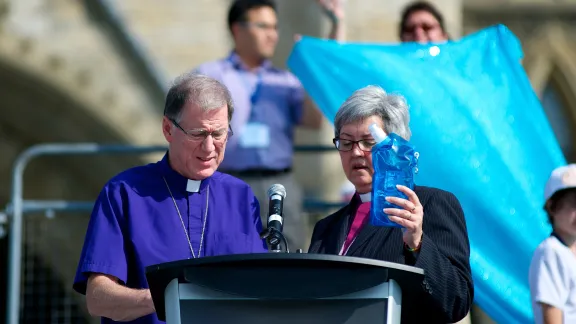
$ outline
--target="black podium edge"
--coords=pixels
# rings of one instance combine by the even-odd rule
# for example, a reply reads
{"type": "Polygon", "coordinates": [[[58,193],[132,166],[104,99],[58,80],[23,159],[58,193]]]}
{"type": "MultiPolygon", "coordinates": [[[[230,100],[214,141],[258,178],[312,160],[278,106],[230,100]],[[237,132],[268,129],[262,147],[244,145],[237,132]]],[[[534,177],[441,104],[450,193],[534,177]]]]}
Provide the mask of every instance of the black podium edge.
{"type": "Polygon", "coordinates": [[[185,282],[184,273],[183,269],[190,266],[197,266],[210,264],[215,266],[219,263],[226,264],[237,262],[271,260],[300,260],[325,261],[339,263],[348,263],[373,266],[403,271],[424,276],[424,270],[419,268],[402,264],[373,259],[345,256],[322,254],[296,253],[253,253],[251,254],[238,254],[206,257],[173,261],[149,266],[145,267],[146,276],[158,319],[164,322],[166,317],[165,310],[165,290],[167,286],[173,279],[178,278],[179,282],[185,282]]]}

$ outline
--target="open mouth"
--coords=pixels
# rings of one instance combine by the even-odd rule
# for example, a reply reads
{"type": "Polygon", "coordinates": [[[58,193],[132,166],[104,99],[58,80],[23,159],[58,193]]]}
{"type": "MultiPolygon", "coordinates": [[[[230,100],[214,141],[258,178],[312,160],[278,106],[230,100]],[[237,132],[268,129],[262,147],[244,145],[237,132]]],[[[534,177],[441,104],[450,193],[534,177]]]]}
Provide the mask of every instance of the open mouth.
{"type": "Polygon", "coordinates": [[[352,168],[355,170],[368,170],[368,167],[359,165],[357,165],[352,168]]]}
{"type": "Polygon", "coordinates": [[[204,162],[208,162],[209,161],[213,159],[211,158],[204,158],[198,157],[199,160],[204,162]]]}

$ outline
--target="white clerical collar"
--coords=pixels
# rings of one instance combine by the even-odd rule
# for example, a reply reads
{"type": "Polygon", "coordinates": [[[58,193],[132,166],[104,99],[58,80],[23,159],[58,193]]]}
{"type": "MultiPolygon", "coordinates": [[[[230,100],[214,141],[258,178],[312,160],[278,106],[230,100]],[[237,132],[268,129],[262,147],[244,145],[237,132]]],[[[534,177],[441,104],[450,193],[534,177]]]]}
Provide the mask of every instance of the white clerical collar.
{"type": "Polygon", "coordinates": [[[187,192],[199,192],[200,184],[201,186],[201,181],[199,180],[192,180],[188,179],[186,189],[187,192]]]}
{"type": "Polygon", "coordinates": [[[366,193],[364,194],[359,194],[360,198],[363,203],[366,202],[371,202],[371,193],[366,193]]]}

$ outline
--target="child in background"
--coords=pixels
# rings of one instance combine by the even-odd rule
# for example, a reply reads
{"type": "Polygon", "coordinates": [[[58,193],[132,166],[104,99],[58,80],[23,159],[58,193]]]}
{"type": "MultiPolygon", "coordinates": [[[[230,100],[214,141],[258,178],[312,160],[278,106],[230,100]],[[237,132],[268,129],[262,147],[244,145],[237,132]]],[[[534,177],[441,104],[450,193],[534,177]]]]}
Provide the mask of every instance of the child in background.
{"type": "Polygon", "coordinates": [[[550,324],[576,323],[576,163],[557,168],[553,171],[545,187],[545,209],[553,229],[551,236],[545,239],[537,248],[533,256],[529,272],[529,280],[535,323],[550,324]]]}

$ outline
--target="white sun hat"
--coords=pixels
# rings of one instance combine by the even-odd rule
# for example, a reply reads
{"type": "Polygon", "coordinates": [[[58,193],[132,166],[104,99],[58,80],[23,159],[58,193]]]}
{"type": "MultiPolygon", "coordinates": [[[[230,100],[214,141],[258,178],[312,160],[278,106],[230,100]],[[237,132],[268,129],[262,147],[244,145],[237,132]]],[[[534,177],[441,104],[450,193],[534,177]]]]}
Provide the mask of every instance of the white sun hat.
{"type": "Polygon", "coordinates": [[[545,187],[544,194],[545,202],[557,192],[562,190],[576,188],[576,164],[570,164],[563,166],[559,167],[553,170],[547,182],[545,187]]]}

